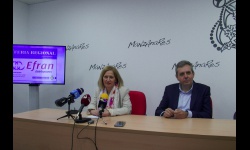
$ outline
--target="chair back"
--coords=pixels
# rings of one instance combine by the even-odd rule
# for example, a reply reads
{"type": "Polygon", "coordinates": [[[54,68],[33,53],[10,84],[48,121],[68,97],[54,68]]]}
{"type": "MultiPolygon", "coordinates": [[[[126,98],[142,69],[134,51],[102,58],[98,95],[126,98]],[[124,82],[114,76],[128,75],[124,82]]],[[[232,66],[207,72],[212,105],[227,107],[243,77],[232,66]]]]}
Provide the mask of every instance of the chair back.
{"type": "Polygon", "coordinates": [[[213,102],[211,96],[210,97],[211,104],[212,110],[212,119],[213,117],[213,102]]]}
{"type": "Polygon", "coordinates": [[[132,109],[131,114],[138,115],[146,115],[146,97],[144,93],[140,91],[130,91],[129,94],[132,105],[132,109]]]}

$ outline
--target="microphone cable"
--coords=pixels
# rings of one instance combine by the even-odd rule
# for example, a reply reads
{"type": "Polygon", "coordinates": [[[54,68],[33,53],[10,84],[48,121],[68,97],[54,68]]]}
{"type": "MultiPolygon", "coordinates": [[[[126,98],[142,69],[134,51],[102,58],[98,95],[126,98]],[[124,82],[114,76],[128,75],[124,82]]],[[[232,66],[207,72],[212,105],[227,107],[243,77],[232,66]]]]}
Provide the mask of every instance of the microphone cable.
{"type": "MultiPolygon", "coordinates": [[[[80,130],[77,135],[77,139],[86,139],[91,141],[94,145],[96,149],[97,150],[98,150],[98,148],[96,142],[96,130],[98,119],[96,122],[95,129],[95,133],[94,140],[88,137],[79,137],[80,133],[91,124],[88,122],[88,125],[87,125],[80,130]]],[[[73,150],[73,140],[74,134],[75,122],[74,122],[72,131],[72,135],[71,140],[72,138],[71,143],[71,150],[73,150]]]]}
{"type": "Polygon", "coordinates": [[[73,138],[74,132],[75,122],[74,120],[73,128],[72,128],[71,141],[71,150],[73,150],[73,138]]]}
{"type": "Polygon", "coordinates": [[[97,148],[96,133],[97,123],[98,123],[99,117],[98,117],[96,121],[95,130],[94,139],[96,147],[97,148]]]}

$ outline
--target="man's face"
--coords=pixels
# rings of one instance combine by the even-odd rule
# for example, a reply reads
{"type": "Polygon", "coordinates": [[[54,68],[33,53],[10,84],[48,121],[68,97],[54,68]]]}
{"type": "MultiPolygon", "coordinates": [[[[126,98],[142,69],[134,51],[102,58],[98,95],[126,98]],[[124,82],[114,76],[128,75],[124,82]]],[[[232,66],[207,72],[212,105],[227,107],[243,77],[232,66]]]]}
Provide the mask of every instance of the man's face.
{"type": "Polygon", "coordinates": [[[185,86],[187,85],[191,85],[193,81],[194,75],[195,74],[191,71],[191,67],[188,65],[184,65],[186,66],[181,67],[183,68],[179,68],[177,69],[177,73],[176,77],[177,79],[180,83],[181,84],[185,86]]]}

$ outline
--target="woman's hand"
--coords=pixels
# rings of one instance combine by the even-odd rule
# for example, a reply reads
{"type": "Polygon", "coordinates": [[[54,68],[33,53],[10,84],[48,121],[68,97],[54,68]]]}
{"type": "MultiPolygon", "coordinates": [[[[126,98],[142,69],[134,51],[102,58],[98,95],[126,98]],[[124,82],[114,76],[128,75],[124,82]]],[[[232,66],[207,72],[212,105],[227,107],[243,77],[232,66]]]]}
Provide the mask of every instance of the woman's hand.
{"type": "Polygon", "coordinates": [[[90,114],[95,116],[99,116],[99,110],[96,110],[92,109],[91,111],[90,109],[90,114]]]}
{"type": "MultiPolygon", "coordinates": [[[[90,114],[95,116],[99,116],[99,110],[93,110],[95,109],[91,110],[90,109],[90,114]]],[[[110,116],[110,114],[108,110],[106,108],[103,113],[102,111],[102,117],[110,116]]]]}

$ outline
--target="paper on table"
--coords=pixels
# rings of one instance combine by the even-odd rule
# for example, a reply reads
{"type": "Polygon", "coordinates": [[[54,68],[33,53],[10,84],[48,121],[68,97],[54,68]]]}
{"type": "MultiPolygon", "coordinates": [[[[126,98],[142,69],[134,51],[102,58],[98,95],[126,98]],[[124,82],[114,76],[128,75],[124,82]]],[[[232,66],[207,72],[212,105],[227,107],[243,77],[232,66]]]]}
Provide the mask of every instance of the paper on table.
{"type": "Polygon", "coordinates": [[[90,115],[88,115],[87,118],[100,118],[98,116],[90,115]]]}

